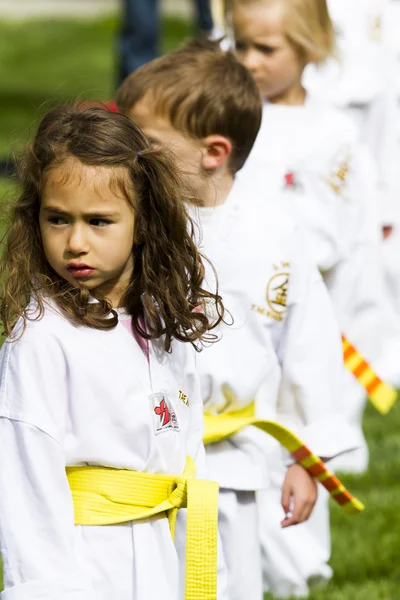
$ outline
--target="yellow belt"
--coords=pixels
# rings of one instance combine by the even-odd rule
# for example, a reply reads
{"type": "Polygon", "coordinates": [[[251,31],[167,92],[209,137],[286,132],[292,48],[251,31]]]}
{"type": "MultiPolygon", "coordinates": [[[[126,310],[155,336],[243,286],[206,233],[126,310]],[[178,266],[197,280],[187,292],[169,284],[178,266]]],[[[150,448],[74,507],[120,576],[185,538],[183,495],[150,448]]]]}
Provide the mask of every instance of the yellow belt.
{"type": "Polygon", "coordinates": [[[255,408],[254,403],[239,411],[229,412],[216,415],[205,413],[205,434],[203,440],[205,444],[214,443],[229,438],[251,424],[273,437],[292,454],[295,460],[299,463],[328,490],[333,500],[337,502],[346,513],[350,515],[356,514],[364,509],[364,505],[353,496],[348,491],[336,476],[331,473],[320,458],[311,452],[297,436],[284,426],[274,421],[255,418],[255,408]]]}
{"type": "Polygon", "coordinates": [[[217,532],[218,510],[218,485],[214,482],[195,479],[195,463],[188,457],[184,474],[180,476],[153,474],[95,466],[70,467],[66,469],[74,503],[75,523],[79,525],[109,525],[148,518],[164,513],[168,516],[172,536],[174,536],[176,519],[178,509],[187,507],[187,523],[185,600],[215,600],[217,592],[217,532]]]}

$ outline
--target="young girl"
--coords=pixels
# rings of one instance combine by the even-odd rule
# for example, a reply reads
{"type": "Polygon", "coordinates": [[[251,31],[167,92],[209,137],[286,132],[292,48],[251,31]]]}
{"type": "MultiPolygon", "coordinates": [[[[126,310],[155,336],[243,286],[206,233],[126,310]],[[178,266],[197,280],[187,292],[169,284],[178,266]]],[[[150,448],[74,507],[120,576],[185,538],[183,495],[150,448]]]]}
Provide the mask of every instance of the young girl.
{"type": "MultiPolygon", "coordinates": [[[[176,509],[187,504],[183,496],[188,493],[188,521],[191,517],[191,485],[186,491],[186,477],[193,476],[193,461],[202,462],[203,409],[198,393],[192,345],[205,338],[214,325],[204,313],[193,310],[207,302],[221,315],[221,298],[202,289],[203,265],[190,232],[184,201],[188,199],[167,155],[150,147],[143,133],[126,117],[98,108],[71,107],[55,108],[45,116],[26,155],[20,197],[13,208],[11,226],[1,264],[2,295],[1,315],[8,338],[0,354],[0,525],[4,580],[3,600],[88,599],[148,600],[152,598],[178,600],[180,561],[171,536],[176,509]]],[[[216,584],[205,579],[194,598],[205,598],[205,586],[216,584]]],[[[195,539],[197,556],[204,561],[202,541],[195,539]]],[[[215,554],[212,531],[206,555],[215,554]]],[[[213,483],[203,493],[216,499],[213,483]]],[[[207,530],[208,520],[196,525],[207,530]]]]}
{"type": "MultiPolygon", "coordinates": [[[[292,211],[305,226],[313,255],[331,294],[341,330],[372,361],[380,359],[382,348],[380,325],[382,280],[376,253],[376,231],[366,200],[370,191],[366,185],[364,152],[358,143],[358,134],[349,119],[339,111],[307,94],[302,84],[303,71],[309,62],[320,63],[333,52],[334,42],[333,30],[325,0],[232,0],[231,7],[237,54],[254,76],[264,101],[262,125],[252,153],[240,177],[251,182],[251,169],[259,162],[264,174],[266,188],[276,183],[289,203],[292,211]]],[[[275,499],[271,490],[266,494],[260,494],[261,530],[265,560],[267,585],[279,594],[307,594],[309,580],[329,577],[328,561],[330,552],[327,506],[323,497],[314,514],[321,518],[290,531],[276,529],[274,514],[278,509],[283,468],[278,472],[274,464],[270,468],[275,471],[275,499]]],[[[347,383],[337,400],[339,412],[361,432],[361,422],[366,393],[350,372],[344,372],[347,383]]],[[[363,471],[367,465],[367,450],[365,442],[363,450],[344,455],[338,464],[348,470],[363,471]]]]}
{"type": "MultiPolygon", "coordinates": [[[[372,208],[374,189],[369,171],[372,166],[368,152],[360,145],[358,133],[345,114],[307,93],[302,84],[304,67],[311,62],[321,62],[333,52],[334,43],[332,26],[325,0],[303,0],[299,4],[289,0],[235,0],[233,14],[238,55],[253,73],[264,99],[262,126],[248,165],[259,159],[288,199],[293,210],[308,230],[313,254],[333,299],[341,330],[358,348],[384,376],[396,379],[398,370],[392,368],[391,350],[396,349],[399,324],[385,297],[375,212],[372,208]],[[392,318],[390,329],[384,315],[389,312],[392,318]]],[[[365,393],[352,376],[348,375],[348,399],[345,403],[350,419],[360,425],[365,393]]],[[[368,466],[366,445],[363,451],[348,457],[339,466],[345,470],[361,472],[368,466]]]]}

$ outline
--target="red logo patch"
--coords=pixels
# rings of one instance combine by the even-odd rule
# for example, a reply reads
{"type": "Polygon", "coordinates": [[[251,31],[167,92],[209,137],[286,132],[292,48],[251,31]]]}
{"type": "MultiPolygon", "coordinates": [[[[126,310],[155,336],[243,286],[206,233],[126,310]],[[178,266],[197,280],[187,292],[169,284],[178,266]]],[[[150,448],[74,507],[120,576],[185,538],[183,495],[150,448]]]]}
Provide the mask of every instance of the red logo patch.
{"type": "Polygon", "coordinates": [[[170,422],[171,418],[170,412],[164,398],[163,399],[159,406],[155,407],[154,410],[155,414],[160,416],[160,420],[161,420],[163,426],[167,425],[170,422]]]}
{"type": "Polygon", "coordinates": [[[284,177],[285,179],[285,183],[286,187],[294,187],[295,185],[295,176],[293,172],[287,172],[284,177]]]}
{"type": "Polygon", "coordinates": [[[157,434],[171,429],[180,431],[176,413],[167,395],[162,393],[155,393],[150,396],[153,408],[155,431],[157,434]]]}

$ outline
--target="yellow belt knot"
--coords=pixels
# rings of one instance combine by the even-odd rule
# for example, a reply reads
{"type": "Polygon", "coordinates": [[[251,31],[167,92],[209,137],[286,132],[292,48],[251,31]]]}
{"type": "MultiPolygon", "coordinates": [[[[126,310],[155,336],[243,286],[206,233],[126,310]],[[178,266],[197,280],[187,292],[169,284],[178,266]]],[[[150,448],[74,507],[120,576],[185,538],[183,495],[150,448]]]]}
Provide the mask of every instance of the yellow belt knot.
{"type": "Polygon", "coordinates": [[[186,531],[186,573],[185,600],[215,600],[217,596],[217,533],[218,511],[218,485],[214,482],[195,479],[196,468],[193,460],[188,457],[184,474],[177,476],[155,474],[93,466],[67,467],[67,475],[74,503],[75,523],[81,525],[107,525],[149,518],[159,515],[167,515],[172,536],[174,536],[177,512],[181,508],[187,508],[186,531]]]}
{"type": "Polygon", "coordinates": [[[169,497],[169,500],[173,506],[177,509],[186,508],[188,500],[188,478],[184,477],[179,477],[175,479],[175,483],[173,484],[171,493],[169,497]]]}
{"type": "Polygon", "coordinates": [[[183,508],[187,508],[188,504],[188,492],[189,478],[187,477],[180,476],[175,478],[171,485],[170,492],[168,495],[168,502],[171,504],[171,508],[167,511],[168,519],[172,537],[175,538],[175,529],[178,510],[183,508]]]}

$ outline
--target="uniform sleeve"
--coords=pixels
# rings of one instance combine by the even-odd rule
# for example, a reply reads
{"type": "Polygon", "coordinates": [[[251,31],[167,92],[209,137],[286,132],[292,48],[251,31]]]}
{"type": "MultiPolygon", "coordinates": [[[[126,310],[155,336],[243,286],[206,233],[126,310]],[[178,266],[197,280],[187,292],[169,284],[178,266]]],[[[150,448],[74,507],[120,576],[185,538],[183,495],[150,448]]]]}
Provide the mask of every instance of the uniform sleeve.
{"type": "Polygon", "coordinates": [[[293,239],[293,256],[297,257],[292,266],[292,277],[289,290],[288,307],[279,349],[282,368],[282,377],[278,403],[279,420],[295,429],[306,444],[319,456],[329,458],[358,446],[360,442],[358,433],[342,418],[342,378],[344,373],[343,358],[340,333],[327,290],[316,268],[307,255],[304,241],[298,233],[293,239]]]}
{"type": "Polygon", "coordinates": [[[338,141],[332,146],[337,148],[337,156],[330,148],[329,153],[334,159],[329,173],[326,156],[322,162],[320,173],[325,173],[324,177],[312,173],[304,176],[304,194],[298,194],[294,206],[307,233],[307,240],[310,252],[320,271],[328,288],[340,329],[374,366],[382,354],[384,315],[392,310],[384,293],[385,283],[381,265],[380,233],[377,200],[377,177],[373,159],[367,148],[359,143],[354,131],[349,130],[346,144],[342,144],[339,138],[344,135],[342,119],[338,123],[338,141]]]}
{"type": "Polygon", "coordinates": [[[285,190],[285,197],[288,209],[294,215],[295,219],[307,232],[307,240],[310,251],[320,270],[327,271],[334,266],[345,252],[347,240],[341,227],[341,217],[337,202],[333,202],[325,182],[305,173],[302,178],[302,188],[300,192],[296,190],[285,190]]]}
{"type": "Polygon", "coordinates": [[[338,212],[343,236],[346,240],[346,244],[336,263],[329,272],[322,272],[330,293],[337,318],[342,331],[348,335],[349,322],[359,315],[359,311],[366,305],[370,307],[378,302],[378,292],[382,287],[375,278],[377,274],[378,248],[378,229],[376,203],[376,194],[370,189],[376,187],[373,174],[368,178],[367,170],[372,167],[365,149],[361,146],[355,145],[352,150],[348,173],[346,177],[343,197],[331,198],[331,202],[339,206],[338,212]],[[376,285],[365,285],[365,280],[376,285]]]}
{"type": "Polygon", "coordinates": [[[377,165],[378,200],[380,225],[400,225],[400,214],[399,210],[400,188],[398,181],[398,166],[400,162],[400,147],[398,143],[399,115],[397,93],[395,82],[397,76],[398,66],[388,41],[388,29],[392,25],[387,21],[390,17],[390,12],[385,11],[381,16],[382,26],[382,39],[379,45],[379,68],[382,81],[382,89],[375,97],[369,108],[366,126],[365,137],[377,165]]]}
{"type": "Polygon", "coordinates": [[[62,437],[67,397],[66,368],[60,345],[40,327],[37,332],[33,326],[15,343],[4,345],[0,357],[1,388],[0,392],[0,543],[4,573],[4,590],[1,595],[1,600],[91,600],[95,600],[89,585],[80,572],[77,558],[75,554],[73,504],[66,476],[62,437]]]}
{"type": "Polygon", "coordinates": [[[377,188],[379,212],[379,218],[381,226],[394,225],[399,226],[400,215],[398,206],[400,198],[400,187],[398,183],[398,166],[400,162],[400,150],[397,139],[398,123],[398,116],[397,99],[392,91],[393,85],[389,84],[381,95],[375,99],[369,111],[367,127],[368,143],[377,164],[377,188]]]}
{"type": "Polygon", "coordinates": [[[349,208],[349,214],[343,213],[343,223],[348,241],[346,252],[331,271],[323,274],[328,287],[339,325],[341,330],[375,368],[385,352],[385,343],[392,339],[392,332],[398,325],[396,317],[385,293],[386,285],[382,268],[382,246],[378,215],[376,175],[370,153],[364,146],[356,145],[353,150],[353,157],[346,187],[346,196],[342,199],[349,208]],[[392,331],[386,326],[390,319],[392,331]]]}
{"type": "Polygon", "coordinates": [[[0,416],[0,517],[1,547],[4,575],[4,591],[1,595],[1,600],[90,600],[94,599],[89,585],[81,575],[74,550],[74,524],[72,500],[66,476],[62,449],[54,439],[34,425],[0,416]]]}
{"type": "Polygon", "coordinates": [[[290,203],[289,208],[295,215],[297,220],[307,232],[307,242],[312,257],[322,273],[327,273],[349,255],[354,244],[355,234],[360,228],[360,214],[364,220],[368,210],[367,204],[369,199],[365,198],[367,184],[362,181],[360,166],[361,147],[357,140],[356,132],[349,122],[349,131],[344,131],[342,119],[338,121],[337,139],[333,139],[321,152],[321,157],[312,154],[308,161],[315,164],[313,169],[309,169],[307,164],[301,166],[301,181],[298,189],[289,189],[285,192],[290,203]]]}

